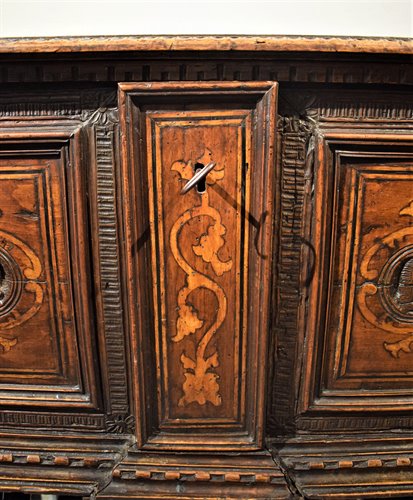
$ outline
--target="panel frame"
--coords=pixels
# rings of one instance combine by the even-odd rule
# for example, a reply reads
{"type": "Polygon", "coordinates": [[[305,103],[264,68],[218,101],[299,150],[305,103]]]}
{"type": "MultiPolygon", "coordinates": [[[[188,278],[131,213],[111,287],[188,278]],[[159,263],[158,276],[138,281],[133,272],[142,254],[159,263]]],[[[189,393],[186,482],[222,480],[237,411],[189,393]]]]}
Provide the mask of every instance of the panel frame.
{"type": "MultiPolygon", "coordinates": [[[[86,194],[87,179],[84,167],[84,156],[83,149],[86,139],[80,122],[61,119],[58,123],[50,116],[38,119],[25,118],[17,126],[15,121],[2,120],[0,135],[1,154],[8,157],[43,158],[48,156],[60,159],[64,170],[63,174],[67,195],[67,204],[64,213],[68,226],[65,230],[70,249],[68,253],[68,271],[72,290],[73,316],[77,333],[75,341],[78,360],[77,372],[79,382],[74,385],[60,384],[40,384],[23,387],[18,384],[7,384],[0,386],[0,401],[5,418],[12,422],[14,410],[30,411],[32,407],[47,411],[79,410],[81,413],[99,410],[102,404],[100,386],[97,374],[94,350],[94,310],[90,291],[92,286],[89,260],[90,256],[86,194]],[[83,278],[78,280],[74,279],[75,273],[83,278]]],[[[25,418],[16,415],[17,419],[25,418]]]]}
{"type": "Polygon", "coordinates": [[[154,311],[151,295],[152,279],[147,271],[150,266],[150,250],[147,214],[149,205],[147,180],[144,173],[146,169],[145,132],[143,125],[146,105],[164,103],[182,108],[182,100],[203,105],[215,103],[243,106],[254,104],[254,143],[262,145],[256,149],[257,178],[252,187],[252,211],[254,215],[268,211],[267,223],[263,225],[260,237],[261,254],[272,257],[274,188],[277,180],[274,151],[276,126],[276,102],[277,84],[273,82],[170,82],[166,83],[119,83],[119,101],[122,155],[122,168],[125,233],[124,255],[126,282],[129,292],[129,311],[130,339],[133,373],[135,415],[137,419],[137,446],[146,449],[181,450],[197,450],[201,445],[203,450],[254,450],[262,448],[265,408],[265,385],[268,351],[270,283],[272,259],[250,258],[251,274],[260,278],[255,280],[254,288],[257,298],[254,311],[249,319],[257,325],[249,340],[249,366],[257,365],[256,369],[247,371],[247,419],[243,429],[232,429],[227,426],[213,428],[208,432],[190,432],[177,429],[172,432],[161,431],[161,420],[158,412],[156,388],[151,387],[150,380],[156,380],[156,370],[159,364],[156,360],[156,337],[151,320],[144,311],[154,311]],[[259,282],[267,279],[268,286],[261,288],[259,282]],[[265,122],[267,127],[260,127],[265,122]]]}
{"type": "MultiPolygon", "coordinates": [[[[200,417],[186,417],[185,421],[197,428],[212,429],[217,425],[243,429],[245,416],[245,397],[238,397],[245,388],[245,361],[244,357],[245,343],[243,334],[244,326],[237,325],[238,334],[234,346],[235,352],[239,352],[243,360],[241,364],[238,358],[234,356],[234,364],[238,369],[234,369],[234,373],[238,372],[241,376],[234,382],[234,418],[225,417],[208,418],[208,423],[200,417]],[[239,419],[235,418],[237,414],[241,415],[239,419]]],[[[163,364],[162,375],[163,379],[159,379],[158,406],[161,410],[160,418],[162,428],[181,427],[181,420],[178,416],[174,418],[169,415],[169,408],[167,403],[169,398],[168,377],[168,356],[166,326],[157,320],[156,321],[162,329],[162,341],[160,337],[157,342],[158,366],[163,364]]],[[[151,199],[150,204],[150,210],[154,204],[155,181],[158,185],[162,178],[159,166],[162,146],[160,142],[161,130],[172,117],[175,112],[157,113],[147,115],[147,124],[148,134],[154,134],[153,138],[156,148],[151,147],[151,153],[148,157],[148,170],[153,169],[159,180],[150,179],[149,191],[151,199]],[[153,130],[149,131],[153,126],[153,130]]],[[[221,127],[223,121],[226,126],[239,125],[238,135],[250,118],[249,113],[243,110],[231,111],[219,110],[216,115],[206,118],[199,118],[206,113],[202,111],[190,111],[187,117],[184,111],[175,120],[186,126],[197,120],[197,127],[221,127]]],[[[236,285],[238,295],[241,289],[246,289],[246,276],[249,274],[244,272],[248,267],[246,247],[248,246],[248,231],[239,213],[237,219],[237,240],[243,240],[243,244],[240,248],[241,261],[246,264],[240,273],[240,279],[236,285]]],[[[160,258],[156,266],[161,268],[157,277],[157,271],[152,269],[154,283],[160,283],[160,296],[166,296],[166,289],[167,273],[165,267],[166,258],[160,258]]],[[[237,177],[245,176],[243,188],[246,192],[250,184],[250,169],[242,173],[242,168],[238,168],[237,177]]],[[[160,189],[156,189],[157,206],[153,210],[151,217],[155,218],[153,213],[162,214],[160,189]]],[[[152,240],[154,248],[160,247],[162,238],[155,238],[152,230],[152,240]]],[[[157,216],[157,229],[163,234],[163,222],[162,217],[157,216]]],[[[249,212],[249,196],[245,195],[245,206],[241,209],[249,212]]],[[[250,147],[248,138],[246,138],[243,153],[248,154],[250,147]]],[[[245,325],[247,305],[244,311],[240,323],[245,325]]],[[[157,250],[161,256],[166,249],[166,243],[162,241],[164,247],[157,250]]],[[[163,318],[167,316],[164,303],[160,312],[163,318]]],[[[241,207],[241,191],[236,202],[241,207]]],[[[251,158],[246,158],[248,164],[251,158]]],[[[241,138],[237,137],[239,143],[241,138]]],[[[239,300],[239,295],[235,301],[239,300]]]]}
{"type": "Polygon", "coordinates": [[[354,128],[348,129],[343,122],[336,124],[328,124],[316,131],[315,136],[314,186],[313,209],[306,237],[314,250],[314,272],[308,291],[308,308],[305,333],[306,347],[303,358],[302,377],[298,410],[300,418],[323,411],[338,416],[352,414],[356,415],[367,411],[384,418],[392,414],[413,409],[413,391],[384,391],[381,395],[379,390],[328,390],[323,387],[323,381],[327,374],[326,360],[327,338],[327,330],[332,286],[337,217],[336,211],[339,170],[342,161],[348,163],[362,159],[368,164],[377,163],[390,165],[399,160],[413,165],[413,154],[411,150],[413,143],[413,137],[410,130],[401,127],[393,131],[387,131],[373,125],[368,127],[355,123],[354,128]]]}

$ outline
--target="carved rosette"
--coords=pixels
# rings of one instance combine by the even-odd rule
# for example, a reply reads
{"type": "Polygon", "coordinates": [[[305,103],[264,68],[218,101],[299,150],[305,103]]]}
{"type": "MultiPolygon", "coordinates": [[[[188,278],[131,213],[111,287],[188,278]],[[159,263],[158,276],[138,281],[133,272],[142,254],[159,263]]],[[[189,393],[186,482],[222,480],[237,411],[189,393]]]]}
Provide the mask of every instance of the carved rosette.
{"type": "MultiPolygon", "coordinates": [[[[204,326],[204,321],[200,319],[188,299],[191,294],[202,288],[212,291],[215,295],[218,303],[215,317],[197,344],[194,358],[188,356],[184,350],[181,355],[180,360],[184,369],[185,381],[183,385],[184,395],[179,399],[178,406],[184,406],[193,402],[204,406],[208,401],[217,407],[223,402],[219,393],[218,375],[214,369],[219,366],[219,357],[217,349],[211,355],[206,355],[206,350],[212,339],[218,332],[225,319],[227,312],[227,299],[223,289],[214,279],[195,269],[186,261],[181,252],[179,238],[182,227],[192,219],[198,217],[207,217],[210,222],[206,232],[199,237],[199,244],[192,246],[193,253],[205,262],[210,264],[215,275],[221,276],[232,268],[232,258],[224,262],[219,258],[219,251],[225,243],[224,236],[227,228],[222,224],[220,212],[211,206],[207,191],[200,193],[201,204],[187,209],[175,222],[170,233],[170,244],[172,253],[178,265],[186,273],[185,284],[179,291],[177,296],[178,314],[176,325],[176,335],[171,339],[175,342],[182,342],[188,336],[194,334],[204,326]]],[[[194,171],[193,166],[195,162],[175,161],[171,168],[179,173],[182,179],[191,180],[194,171]]],[[[224,171],[217,169],[208,174],[208,184],[213,184],[224,177],[224,171]]],[[[198,161],[202,161],[206,155],[209,159],[212,153],[207,150],[198,161]]]]}
{"type": "Polygon", "coordinates": [[[133,433],[135,430],[135,417],[131,415],[127,412],[128,413],[116,414],[107,416],[106,421],[106,425],[107,431],[113,433],[118,434],[133,433]]]}
{"type": "Polygon", "coordinates": [[[14,329],[34,316],[42,306],[44,295],[44,284],[39,281],[42,270],[41,262],[31,248],[13,235],[4,231],[0,231],[0,344],[2,353],[6,353],[18,343],[18,338],[12,335],[14,329]]]}
{"type": "MultiPolygon", "coordinates": [[[[413,227],[410,222],[409,226],[396,230],[378,241],[366,252],[360,266],[360,274],[365,279],[358,291],[358,306],[365,319],[380,329],[393,334],[398,333],[403,335],[402,339],[396,342],[384,342],[383,346],[394,358],[398,358],[401,352],[412,353],[413,335],[413,227]],[[378,268],[376,262],[384,262],[385,263],[378,268]]],[[[413,200],[408,205],[400,210],[399,215],[413,218],[413,200]]]]}

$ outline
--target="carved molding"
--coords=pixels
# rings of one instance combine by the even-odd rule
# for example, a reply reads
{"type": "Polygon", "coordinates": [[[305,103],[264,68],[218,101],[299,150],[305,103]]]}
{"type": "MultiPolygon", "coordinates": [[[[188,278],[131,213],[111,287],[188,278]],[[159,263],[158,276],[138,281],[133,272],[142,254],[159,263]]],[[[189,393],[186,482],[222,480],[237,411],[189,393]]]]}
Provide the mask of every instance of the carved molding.
{"type": "Polygon", "coordinates": [[[284,442],[279,442],[275,440],[270,445],[276,457],[282,462],[283,466],[296,472],[305,471],[317,471],[346,470],[350,473],[368,469],[400,469],[413,467],[413,453],[411,437],[401,434],[389,434],[381,435],[373,434],[365,437],[359,445],[350,438],[341,436],[331,440],[326,440],[324,436],[317,437],[313,436],[305,436],[288,439],[284,442]]]}
{"type": "Polygon", "coordinates": [[[405,492],[406,497],[410,498],[413,486],[411,479],[413,459],[412,436],[408,433],[382,432],[374,434],[370,433],[358,439],[353,436],[336,435],[327,437],[325,434],[317,436],[305,435],[269,443],[275,458],[288,473],[302,498],[362,498],[383,496],[388,497],[405,492]]]}
{"type": "MultiPolygon", "coordinates": [[[[116,197],[116,143],[118,131],[118,114],[116,109],[103,106],[92,112],[85,113],[83,117],[93,128],[95,144],[96,174],[96,198],[95,202],[97,206],[96,221],[98,234],[99,270],[99,286],[101,295],[106,348],[106,368],[108,376],[109,411],[114,414],[124,416],[125,422],[124,430],[130,431],[133,427],[132,422],[133,417],[128,418],[129,404],[128,395],[125,332],[121,291],[119,233],[116,197]]],[[[109,432],[117,432],[121,423],[116,424],[108,418],[107,424],[109,432]]],[[[109,103],[113,98],[113,94],[108,94],[104,100],[109,103]]]]}
{"type": "Polygon", "coordinates": [[[249,471],[245,472],[238,471],[230,472],[225,472],[218,469],[214,470],[210,468],[207,470],[204,469],[200,470],[195,467],[191,469],[179,470],[164,469],[157,467],[151,470],[150,468],[137,468],[134,470],[122,470],[121,466],[113,471],[113,475],[114,479],[131,480],[174,481],[206,482],[223,483],[227,482],[232,483],[254,484],[255,483],[279,483],[280,476],[279,472],[273,474],[249,471]]]}
{"type": "Polygon", "coordinates": [[[380,37],[330,36],[247,35],[246,35],[144,35],[140,36],[82,36],[18,38],[4,38],[1,49],[1,53],[28,53],[69,52],[73,53],[109,51],[143,51],[147,50],[161,52],[166,51],[170,52],[194,50],[248,51],[263,52],[269,51],[342,52],[351,52],[411,54],[412,50],[412,44],[409,38],[380,37]]]}
{"type": "Polygon", "coordinates": [[[287,486],[284,475],[268,451],[248,454],[214,455],[180,453],[176,454],[162,453],[161,455],[130,450],[127,455],[112,472],[112,481],[104,491],[97,496],[107,499],[122,498],[147,498],[149,490],[152,498],[171,498],[175,496],[189,498],[271,498],[284,499],[291,498],[287,486]]]}
{"type": "Polygon", "coordinates": [[[299,325],[300,305],[304,288],[302,251],[304,243],[304,205],[307,185],[311,180],[310,170],[312,163],[308,161],[309,144],[312,128],[311,122],[296,116],[279,117],[278,127],[281,138],[281,146],[279,159],[281,174],[281,194],[279,211],[281,215],[278,238],[278,263],[273,276],[273,295],[275,316],[273,324],[273,335],[276,341],[273,345],[274,364],[277,368],[273,375],[274,379],[270,387],[271,392],[267,428],[270,433],[275,433],[282,429],[289,429],[293,425],[295,394],[294,375],[296,350],[300,326],[299,325]]]}
{"type": "Polygon", "coordinates": [[[361,417],[353,416],[327,417],[329,416],[307,418],[309,417],[299,417],[295,419],[296,428],[308,432],[313,432],[350,431],[355,428],[359,430],[368,431],[375,428],[378,424],[381,429],[410,429],[413,425],[413,418],[404,416],[393,416],[389,415],[384,417],[367,416],[361,417]]]}
{"type": "Polygon", "coordinates": [[[408,128],[413,126],[413,99],[409,93],[389,88],[385,90],[378,90],[370,89],[369,92],[351,90],[344,88],[339,93],[335,90],[327,89],[323,86],[322,90],[316,88],[310,89],[296,89],[286,88],[280,103],[279,113],[283,116],[298,115],[314,125],[323,129],[335,126],[346,128],[367,128],[371,127],[398,128],[408,128]]]}
{"type": "Polygon", "coordinates": [[[26,102],[28,103],[14,102],[9,103],[3,102],[0,103],[0,118],[5,119],[9,119],[26,116],[33,118],[39,118],[43,117],[47,118],[51,116],[64,118],[73,117],[79,117],[81,114],[81,107],[80,102],[73,101],[73,102],[58,103],[54,102],[26,102]]]}
{"type": "Polygon", "coordinates": [[[40,427],[65,428],[71,428],[76,427],[77,429],[92,430],[102,429],[105,424],[105,419],[103,415],[86,415],[66,413],[67,414],[59,413],[33,412],[29,413],[8,411],[2,411],[0,414],[0,425],[4,425],[6,427],[11,424],[14,427],[18,426],[25,427],[33,427],[37,429],[40,427]]]}
{"type": "MultiPolygon", "coordinates": [[[[329,122],[337,120],[345,120],[350,123],[363,121],[363,126],[370,121],[379,121],[384,122],[388,125],[390,122],[413,121],[413,102],[389,102],[377,100],[373,101],[367,101],[363,100],[358,102],[353,99],[344,101],[338,104],[332,101],[330,103],[320,102],[317,108],[311,105],[307,110],[308,116],[314,119],[318,119],[322,122],[329,122]]],[[[399,99],[406,100],[399,96],[399,99]]]]}
{"type": "Polygon", "coordinates": [[[135,417],[131,415],[130,416],[129,412],[122,414],[116,414],[107,416],[106,421],[106,428],[108,432],[119,434],[129,433],[133,434],[135,430],[135,417]]]}
{"type": "Polygon", "coordinates": [[[48,452],[47,454],[42,453],[18,451],[18,452],[0,454],[0,462],[4,468],[5,465],[23,466],[27,464],[42,466],[59,466],[73,468],[95,468],[93,469],[110,468],[115,466],[116,462],[112,456],[108,454],[107,456],[103,455],[98,456],[91,454],[90,455],[66,454],[62,453],[56,454],[48,452]]]}
{"type": "Polygon", "coordinates": [[[110,91],[105,89],[99,90],[94,89],[92,90],[73,91],[62,92],[58,94],[48,94],[46,95],[42,92],[26,92],[20,96],[20,92],[4,92],[0,94],[0,119],[7,120],[19,117],[23,117],[29,119],[50,119],[50,117],[64,120],[71,119],[78,119],[84,122],[88,121],[92,124],[96,124],[116,123],[117,119],[116,114],[116,108],[111,108],[116,102],[116,92],[110,91]]]}
{"type": "Polygon", "coordinates": [[[384,459],[378,458],[354,457],[350,460],[349,458],[341,459],[333,459],[335,458],[320,460],[313,459],[307,460],[294,460],[291,465],[296,470],[318,470],[323,469],[330,470],[339,469],[366,468],[370,469],[375,468],[400,468],[411,467],[413,464],[413,454],[409,456],[403,455],[396,457],[392,457],[384,459]]]}
{"type": "Polygon", "coordinates": [[[374,61],[358,60],[353,61],[338,59],[334,61],[312,60],[310,64],[294,57],[286,57],[262,56],[258,59],[253,57],[228,56],[224,53],[219,59],[192,57],[183,61],[182,56],[167,54],[159,54],[160,59],[151,61],[146,58],[138,59],[127,59],[110,56],[103,60],[95,59],[89,55],[86,60],[77,58],[69,61],[38,61],[34,63],[18,60],[9,65],[3,63],[0,74],[0,83],[50,83],[62,81],[85,82],[99,82],[192,81],[214,80],[223,81],[228,80],[238,81],[269,80],[281,82],[320,83],[350,83],[407,85],[413,81],[413,68],[408,64],[401,64],[397,61],[388,62],[384,65],[374,61]]]}
{"type": "Polygon", "coordinates": [[[276,485],[286,487],[283,474],[268,451],[252,453],[223,456],[218,460],[213,456],[199,458],[199,455],[187,454],[175,454],[163,453],[162,458],[162,465],[156,458],[156,454],[144,453],[130,450],[127,456],[113,471],[112,475],[116,482],[125,483],[131,481],[147,481],[154,482],[173,481],[177,484],[196,483],[207,483],[211,485],[222,485],[226,483],[245,486],[245,496],[248,496],[248,485],[276,485]]]}

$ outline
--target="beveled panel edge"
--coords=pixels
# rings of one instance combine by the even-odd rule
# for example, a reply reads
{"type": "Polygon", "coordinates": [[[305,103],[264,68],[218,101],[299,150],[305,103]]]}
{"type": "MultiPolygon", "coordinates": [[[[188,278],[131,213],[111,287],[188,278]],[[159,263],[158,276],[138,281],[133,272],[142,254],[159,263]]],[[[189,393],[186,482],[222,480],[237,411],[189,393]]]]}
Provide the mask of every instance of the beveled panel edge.
{"type": "MultiPolygon", "coordinates": [[[[369,430],[380,423],[382,429],[410,427],[409,417],[402,415],[378,416],[374,412],[361,418],[352,412],[323,414],[302,414],[296,407],[296,401],[303,396],[302,357],[309,347],[301,348],[309,331],[305,330],[306,302],[314,268],[314,257],[309,234],[312,200],[311,193],[316,165],[314,146],[320,135],[327,131],[337,134],[345,132],[357,135],[359,128],[382,133],[408,134],[412,126],[411,103],[407,93],[387,89],[376,92],[371,88],[368,92],[352,89],[343,90],[338,94],[336,89],[311,87],[305,91],[280,85],[279,124],[280,145],[278,149],[280,176],[281,204],[279,222],[279,266],[275,268],[273,280],[274,309],[273,344],[270,351],[277,369],[271,376],[267,422],[267,435],[274,436],[284,434],[290,435],[302,430],[306,432],[338,432],[355,428],[369,430]],[[283,280],[283,286],[279,289],[276,284],[278,279],[283,280]]],[[[410,147],[404,144],[403,151],[407,151],[410,147]]],[[[405,157],[406,153],[400,153],[400,158],[405,157]]]]}
{"type": "MultiPolygon", "coordinates": [[[[346,401],[346,394],[332,397],[326,397],[321,388],[321,383],[317,384],[315,378],[317,373],[322,374],[326,368],[317,364],[324,347],[326,331],[326,327],[324,323],[321,332],[319,327],[322,307],[321,303],[325,305],[328,299],[317,283],[323,283],[328,274],[330,263],[330,245],[333,241],[331,232],[326,230],[331,222],[328,215],[329,209],[317,208],[317,203],[321,206],[327,199],[328,207],[332,207],[332,199],[327,197],[331,195],[334,173],[328,169],[332,166],[329,162],[334,154],[334,147],[339,150],[338,157],[333,160],[335,170],[341,156],[346,154],[342,147],[350,143],[359,145],[361,149],[353,152],[355,157],[363,153],[370,155],[363,148],[367,148],[373,144],[379,144],[384,147],[391,146],[397,155],[397,146],[410,145],[413,139],[408,129],[394,131],[387,133],[379,128],[375,129],[356,129],[343,132],[333,128],[319,129],[316,135],[315,161],[319,172],[315,181],[315,207],[312,214],[314,226],[311,240],[315,242],[315,273],[310,289],[316,288],[316,297],[312,296],[314,292],[311,290],[309,297],[309,310],[307,322],[306,333],[308,344],[304,357],[306,361],[303,366],[307,366],[307,370],[303,370],[301,394],[299,401],[299,419],[304,418],[317,411],[328,411],[332,413],[330,418],[335,418],[339,421],[344,412],[350,416],[355,412],[365,411],[382,413],[377,418],[387,418],[383,413],[390,410],[390,400],[379,396],[374,396],[374,403],[352,404],[346,401]]],[[[392,412],[411,410],[413,403],[412,397],[403,397],[403,403],[392,412]]],[[[370,153],[373,157],[379,153],[370,153]]]]}
{"type": "MultiPolygon", "coordinates": [[[[100,389],[96,389],[99,385],[99,376],[93,360],[92,348],[93,340],[85,328],[77,328],[76,339],[77,347],[84,346],[85,355],[78,359],[76,369],[79,377],[75,385],[60,385],[52,384],[45,389],[43,383],[29,389],[25,388],[11,387],[3,392],[14,396],[19,392],[19,399],[2,397],[2,405],[13,402],[20,408],[2,407],[0,418],[1,424],[6,428],[19,426],[23,428],[33,426],[39,428],[55,426],[65,428],[78,420],[81,427],[84,421],[86,428],[104,428],[104,420],[101,415],[92,413],[101,410],[102,398],[100,389]],[[43,411],[31,412],[28,407],[42,407],[43,411]],[[65,414],[70,409],[80,413],[65,414]],[[66,392],[71,397],[64,397],[66,392]]],[[[0,142],[6,144],[20,144],[21,148],[13,153],[18,157],[21,151],[41,157],[47,152],[59,155],[64,169],[74,166],[69,172],[66,188],[70,198],[65,213],[65,220],[70,221],[67,237],[72,242],[73,233],[83,229],[82,220],[88,220],[84,212],[86,200],[79,203],[81,196],[80,187],[86,182],[81,152],[85,139],[82,129],[83,123],[79,120],[68,120],[57,124],[53,116],[49,116],[40,121],[34,116],[17,125],[3,123],[0,134],[0,142]],[[72,209],[74,202],[79,207],[76,215],[72,209]],[[42,150],[37,148],[37,144],[46,144],[42,150]]],[[[82,294],[77,291],[89,284],[75,283],[72,278],[71,282],[75,284],[73,315],[76,308],[82,311],[76,323],[78,327],[84,319],[86,324],[92,324],[93,311],[90,304],[79,306],[79,298],[82,294]]],[[[72,252],[70,268],[72,273],[73,262],[81,269],[88,267],[84,255],[88,252],[82,248],[72,252]]],[[[87,277],[87,271],[82,272],[87,277]]]]}
{"type": "MultiPolygon", "coordinates": [[[[144,190],[136,188],[137,179],[130,172],[131,164],[147,155],[142,146],[129,149],[128,144],[138,144],[137,137],[136,114],[140,112],[134,104],[134,98],[143,96],[143,103],[147,102],[147,97],[156,95],[182,98],[183,93],[182,88],[187,88],[190,92],[199,91],[202,99],[222,93],[223,100],[234,103],[233,97],[240,99],[249,95],[254,98],[254,109],[267,124],[264,130],[255,130],[255,142],[266,145],[256,150],[256,160],[263,168],[251,195],[255,200],[254,210],[259,212],[268,211],[270,215],[260,236],[261,255],[272,255],[274,227],[274,197],[275,179],[267,173],[275,167],[275,138],[278,83],[273,81],[251,82],[212,82],[153,82],[119,83],[118,90],[121,131],[123,198],[129,202],[124,204],[124,217],[131,222],[129,229],[125,231],[124,257],[125,261],[125,281],[134,291],[137,265],[132,262],[130,249],[134,252],[137,244],[144,242],[145,231],[139,236],[136,232],[139,207],[148,203],[144,190]],[[265,199],[258,194],[266,191],[265,199]],[[137,200],[137,192],[142,192],[137,200]],[[136,210],[131,209],[135,204],[136,210]]],[[[143,298],[145,294],[138,290],[131,295],[128,306],[131,337],[131,357],[134,367],[135,405],[136,417],[140,424],[137,430],[138,446],[147,449],[177,449],[199,449],[191,442],[182,446],[172,441],[170,436],[153,435],[154,418],[156,423],[159,418],[153,399],[146,388],[144,381],[148,374],[144,373],[145,361],[143,357],[145,351],[153,351],[147,338],[140,333],[137,324],[146,322],[131,310],[131,305],[137,301],[136,292],[143,298]]],[[[223,450],[258,450],[263,446],[264,439],[266,363],[260,363],[252,381],[247,389],[250,399],[252,394],[256,400],[250,403],[255,412],[247,424],[248,431],[240,440],[238,432],[225,442],[220,443],[213,434],[204,449],[223,450]]],[[[270,289],[257,291],[257,296],[262,297],[262,310],[256,319],[257,329],[264,328],[268,330],[269,320],[265,313],[270,307],[270,289]]],[[[252,267],[262,279],[271,272],[272,259],[261,259],[260,263],[253,263],[252,267]]],[[[262,355],[267,356],[269,336],[269,332],[262,342],[251,343],[251,349],[262,355]]],[[[182,438],[185,434],[175,434],[182,438]]]]}

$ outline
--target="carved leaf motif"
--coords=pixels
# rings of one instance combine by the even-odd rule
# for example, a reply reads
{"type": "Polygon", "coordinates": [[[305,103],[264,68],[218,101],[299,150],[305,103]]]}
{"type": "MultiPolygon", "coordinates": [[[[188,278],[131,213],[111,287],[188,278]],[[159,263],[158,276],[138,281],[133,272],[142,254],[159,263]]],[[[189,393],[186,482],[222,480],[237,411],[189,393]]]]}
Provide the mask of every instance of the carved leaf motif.
{"type": "Polygon", "coordinates": [[[401,352],[410,353],[412,352],[413,334],[408,337],[407,338],[400,341],[394,343],[390,343],[384,342],[384,347],[394,358],[398,359],[401,352]]]}
{"type": "Polygon", "coordinates": [[[0,337],[0,346],[2,347],[3,351],[3,352],[7,352],[11,350],[11,348],[17,344],[17,340],[16,338],[10,339],[8,339],[4,337],[0,337]]]}
{"type": "Polygon", "coordinates": [[[135,429],[135,417],[131,415],[127,414],[116,414],[108,416],[106,420],[107,430],[109,432],[120,434],[127,433],[133,433],[135,429]]]}
{"type": "Polygon", "coordinates": [[[113,108],[100,107],[94,111],[90,112],[87,111],[82,113],[82,119],[90,124],[93,124],[101,126],[118,123],[117,110],[113,108]]]}
{"type": "Polygon", "coordinates": [[[407,206],[400,210],[399,215],[405,215],[412,216],[413,218],[413,199],[407,206]]]}
{"type": "Polygon", "coordinates": [[[184,354],[182,354],[180,359],[182,364],[186,371],[187,370],[195,370],[196,366],[196,363],[189,357],[184,354]]]}
{"type": "MultiPolygon", "coordinates": [[[[195,163],[200,163],[203,165],[207,165],[212,159],[212,153],[207,147],[201,155],[195,161],[189,160],[190,161],[179,160],[174,162],[171,167],[171,170],[178,172],[182,179],[189,181],[194,175],[194,167],[195,163]]],[[[220,180],[222,180],[225,174],[225,170],[223,166],[216,165],[213,170],[208,173],[206,180],[207,184],[211,185],[215,183],[220,180]]]]}
{"type": "Polygon", "coordinates": [[[193,245],[193,250],[196,255],[201,257],[206,262],[211,263],[213,270],[219,277],[232,268],[232,260],[230,259],[225,262],[221,261],[218,255],[218,250],[225,244],[225,240],[222,237],[226,231],[224,225],[218,223],[209,226],[207,232],[200,237],[200,241],[198,245],[193,245]]]}
{"type": "Polygon", "coordinates": [[[209,402],[218,407],[222,402],[219,393],[219,386],[217,382],[219,376],[215,373],[208,372],[208,368],[215,368],[219,366],[218,353],[216,352],[206,359],[198,358],[196,362],[184,354],[181,355],[181,362],[185,369],[185,381],[183,385],[184,395],[179,401],[178,406],[184,406],[193,402],[203,405],[209,402]]]}
{"type": "Polygon", "coordinates": [[[180,174],[181,178],[185,180],[189,180],[193,177],[194,173],[194,171],[193,166],[191,161],[185,162],[182,160],[178,161],[175,161],[172,165],[171,170],[176,171],[180,174]]]}
{"type": "Polygon", "coordinates": [[[195,333],[198,329],[202,327],[203,321],[198,318],[197,314],[192,306],[185,303],[180,306],[178,311],[177,326],[177,334],[171,339],[175,342],[179,342],[188,335],[195,333]]]}

